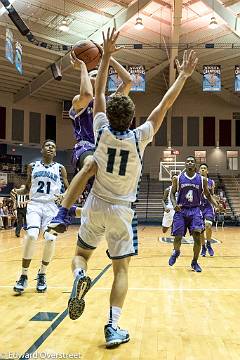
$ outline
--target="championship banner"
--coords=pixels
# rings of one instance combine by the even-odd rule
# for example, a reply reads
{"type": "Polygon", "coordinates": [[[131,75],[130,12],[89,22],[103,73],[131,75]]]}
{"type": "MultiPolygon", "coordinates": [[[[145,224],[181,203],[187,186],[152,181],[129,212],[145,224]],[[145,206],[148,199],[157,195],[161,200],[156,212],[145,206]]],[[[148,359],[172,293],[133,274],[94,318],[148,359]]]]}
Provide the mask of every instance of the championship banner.
{"type": "Polygon", "coordinates": [[[12,31],[7,28],[6,31],[5,51],[5,55],[6,59],[10,61],[13,65],[14,61],[13,46],[13,35],[12,31]]]}
{"type": "Polygon", "coordinates": [[[234,82],[235,88],[235,92],[240,92],[240,65],[235,65],[235,77],[234,82]]]}
{"type": "Polygon", "coordinates": [[[128,72],[130,73],[132,80],[132,84],[131,91],[134,92],[145,92],[145,67],[142,65],[130,65],[132,66],[128,66],[128,72]]]}
{"type": "MultiPolygon", "coordinates": [[[[118,74],[112,66],[109,67],[108,82],[108,91],[111,92],[115,92],[118,88],[122,81],[118,74]]],[[[124,66],[125,68],[127,67],[125,66],[124,66]]]]}
{"type": "Polygon", "coordinates": [[[219,65],[203,65],[203,91],[213,92],[217,92],[221,91],[221,66],[219,65]]]}
{"type": "Polygon", "coordinates": [[[16,42],[16,46],[15,47],[16,51],[15,56],[15,65],[18,72],[22,75],[23,75],[22,60],[22,47],[20,43],[18,42],[16,42]]]}

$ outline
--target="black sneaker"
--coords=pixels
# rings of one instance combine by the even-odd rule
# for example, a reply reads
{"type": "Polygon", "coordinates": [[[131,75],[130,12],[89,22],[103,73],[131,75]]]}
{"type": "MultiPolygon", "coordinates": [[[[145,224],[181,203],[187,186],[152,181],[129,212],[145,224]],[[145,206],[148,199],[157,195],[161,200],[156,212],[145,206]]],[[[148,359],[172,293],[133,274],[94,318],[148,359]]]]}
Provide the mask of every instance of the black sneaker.
{"type": "Polygon", "coordinates": [[[36,288],[37,292],[42,293],[46,291],[47,290],[46,275],[47,274],[43,274],[39,273],[37,275],[37,283],[36,288]]]}
{"type": "Polygon", "coordinates": [[[16,281],[16,284],[13,289],[15,292],[20,293],[20,294],[24,292],[25,288],[26,288],[28,283],[28,279],[27,275],[21,275],[18,281],[16,281]]]}
{"type": "Polygon", "coordinates": [[[68,309],[69,317],[73,320],[75,320],[81,316],[84,310],[85,306],[85,302],[84,297],[90,288],[91,286],[91,281],[90,277],[86,276],[77,276],[74,281],[72,292],[70,296],[70,298],[68,302],[68,309]]]}

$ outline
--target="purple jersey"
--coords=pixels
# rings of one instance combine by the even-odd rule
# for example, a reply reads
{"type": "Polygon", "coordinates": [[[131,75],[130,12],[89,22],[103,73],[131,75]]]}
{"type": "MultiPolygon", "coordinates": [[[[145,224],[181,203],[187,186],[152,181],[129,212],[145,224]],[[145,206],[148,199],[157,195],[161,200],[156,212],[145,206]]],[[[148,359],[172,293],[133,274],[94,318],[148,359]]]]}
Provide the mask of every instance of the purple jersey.
{"type": "MultiPolygon", "coordinates": [[[[210,206],[211,208],[212,206],[211,204],[204,194],[202,194],[201,204],[201,208],[208,207],[210,206]]],[[[212,191],[215,185],[214,182],[215,181],[209,178],[208,179],[208,188],[210,191],[211,194],[212,192],[212,191]]]]}
{"type": "Polygon", "coordinates": [[[185,173],[187,172],[184,172],[179,176],[178,181],[178,195],[177,204],[179,204],[183,207],[190,208],[195,207],[199,207],[201,203],[201,197],[203,190],[203,178],[200,174],[196,173],[195,173],[193,177],[191,178],[185,173]]]}
{"type": "Polygon", "coordinates": [[[86,108],[81,111],[77,113],[72,106],[69,112],[69,116],[72,120],[73,124],[75,137],[77,141],[78,142],[83,141],[87,141],[93,144],[94,144],[93,122],[93,101],[91,101],[86,108]]]}

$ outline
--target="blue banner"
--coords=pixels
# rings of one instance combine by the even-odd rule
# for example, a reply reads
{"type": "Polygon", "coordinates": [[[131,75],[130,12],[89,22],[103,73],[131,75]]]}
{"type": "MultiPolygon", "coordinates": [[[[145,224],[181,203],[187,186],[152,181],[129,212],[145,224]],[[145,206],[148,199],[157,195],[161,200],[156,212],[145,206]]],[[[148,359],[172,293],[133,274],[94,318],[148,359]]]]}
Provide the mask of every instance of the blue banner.
{"type": "Polygon", "coordinates": [[[235,65],[235,77],[234,82],[235,88],[235,92],[240,92],[240,65],[235,65]]]}
{"type": "Polygon", "coordinates": [[[18,42],[16,42],[16,46],[15,49],[16,47],[15,58],[15,65],[18,72],[22,75],[23,75],[22,58],[22,47],[20,43],[18,42]]]}
{"type": "Polygon", "coordinates": [[[221,90],[221,66],[219,65],[203,65],[203,91],[212,92],[220,92],[221,90]]]}
{"type": "Polygon", "coordinates": [[[134,92],[145,92],[145,67],[142,65],[132,65],[128,67],[128,72],[130,73],[132,80],[132,84],[131,91],[134,92]]]}
{"type": "MultiPolygon", "coordinates": [[[[145,92],[145,67],[142,65],[129,65],[127,69],[131,76],[132,82],[131,92],[145,92]]],[[[108,91],[111,92],[115,92],[122,83],[122,79],[120,78],[118,74],[113,67],[110,66],[109,70],[108,83],[108,91]]]]}
{"type": "Polygon", "coordinates": [[[7,29],[6,30],[6,34],[5,51],[5,55],[6,59],[10,61],[13,65],[14,61],[13,46],[13,34],[11,30],[7,29]]]}

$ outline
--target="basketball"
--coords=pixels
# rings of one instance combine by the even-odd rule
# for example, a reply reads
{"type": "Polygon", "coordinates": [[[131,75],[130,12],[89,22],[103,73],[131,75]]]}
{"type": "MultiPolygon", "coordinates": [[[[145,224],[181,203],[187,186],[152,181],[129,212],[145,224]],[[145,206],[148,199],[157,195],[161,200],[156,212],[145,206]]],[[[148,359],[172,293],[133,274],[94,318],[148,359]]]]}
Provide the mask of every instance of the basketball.
{"type": "Polygon", "coordinates": [[[101,53],[97,45],[93,42],[89,40],[85,40],[77,43],[73,46],[73,50],[75,54],[78,59],[83,61],[86,64],[88,71],[93,70],[98,64],[101,57],[101,53]]]}

